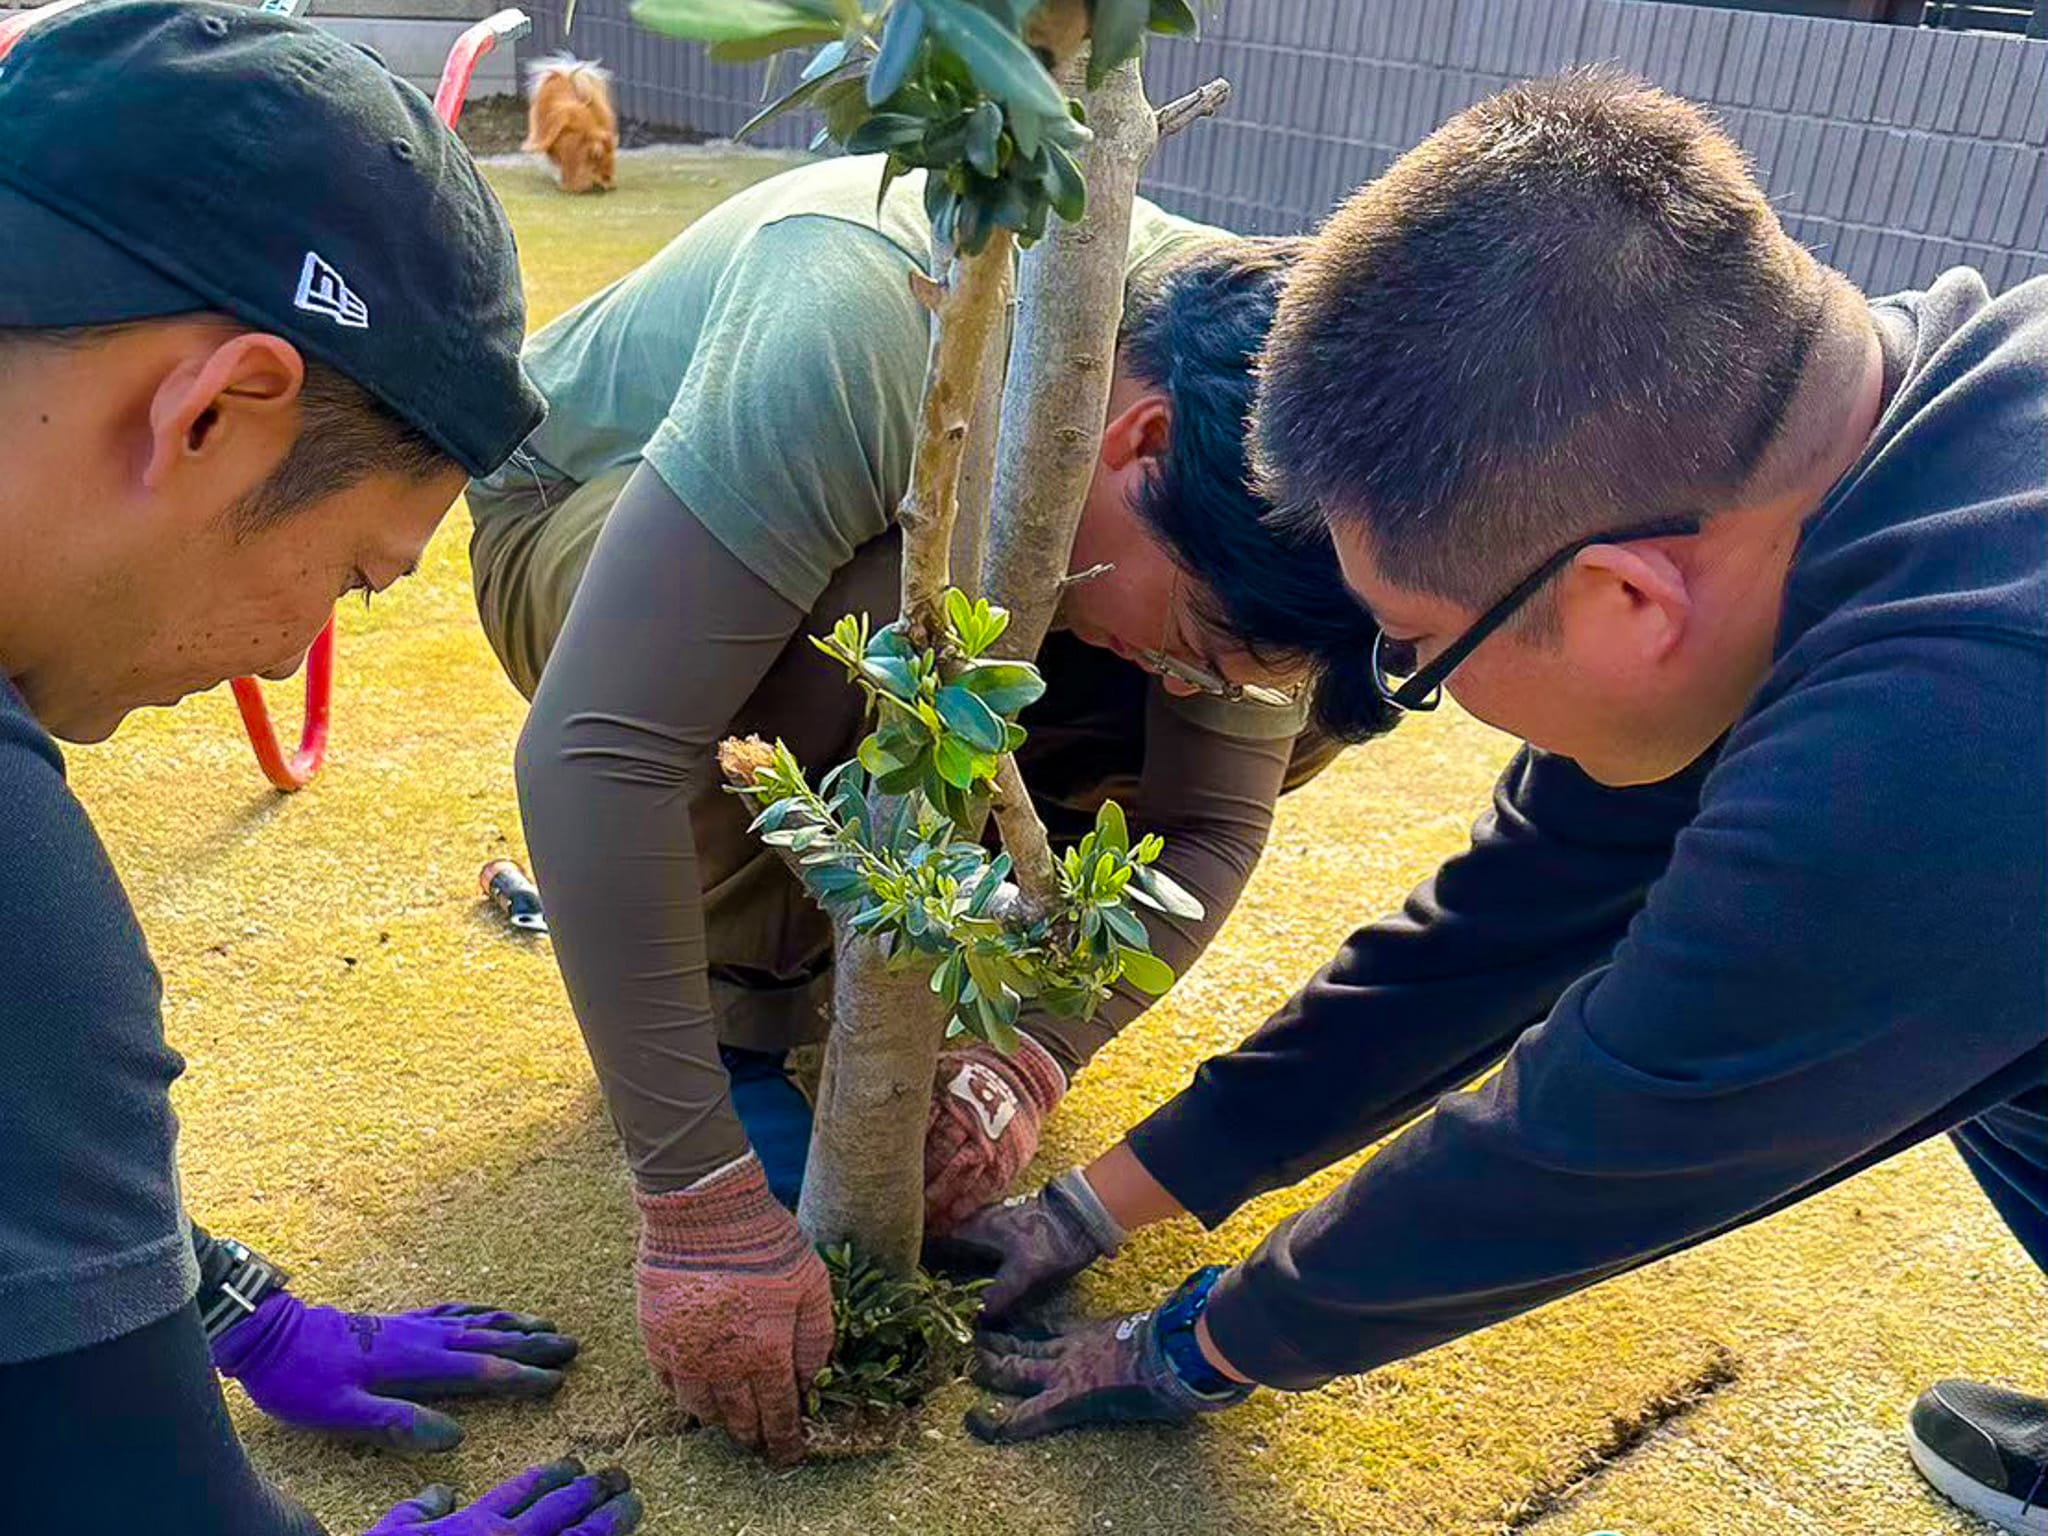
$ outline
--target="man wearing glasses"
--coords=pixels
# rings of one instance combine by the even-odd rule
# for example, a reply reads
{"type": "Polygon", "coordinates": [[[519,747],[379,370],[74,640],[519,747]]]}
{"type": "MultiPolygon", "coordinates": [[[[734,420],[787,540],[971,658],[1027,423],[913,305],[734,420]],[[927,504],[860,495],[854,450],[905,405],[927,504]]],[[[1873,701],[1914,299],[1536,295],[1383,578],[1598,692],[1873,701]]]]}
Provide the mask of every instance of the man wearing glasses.
{"type": "MultiPolygon", "coordinates": [[[[862,734],[860,698],[807,642],[849,612],[892,618],[899,598],[895,507],[907,489],[930,319],[908,287],[931,243],[918,174],[900,178],[876,210],[879,158],[831,161],[777,176],[720,205],[645,266],[535,335],[524,356],[551,412],[515,463],[470,488],[479,614],[511,680],[534,701],[517,760],[522,810],[564,977],[637,1183],[643,1224],[637,1294],[647,1351],[687,1411],[779,1456],[798,1451],[798,1402],[831,1343],[830,1298],[823,1268],[791,1217],[810,1132],[810,1110],[784,1068],[789,1048],[822,1036],[830,990],[831,927],[774,854],[746,834],[748,811],[720,788],[712,751],[727,734],[780,737],[811,765],[848,759],[862,734]]],[[[1024,766],[1056,842],[1079,837],[1106,796],[1168,842],[1164,866],[1205,905],[1200,922],[1149,921],[1154,948],[1178,969],[1198,954],[1231,908],[1263,847],[1275,798],[1393,717],[1372,689],[1314,690],[1322,654],[1369,645],[1371,622],[1346,589],[1327,534],[1296,540],[1264,526],[1265,503],[1245,486],[1251,366],[1299,241],[1241,240],[1138,204],[1126,267],[1128,303],[1105,434],[1072,560],[1077,573],[1041,658],[1050,692],[1030,713],[1024,766]]],[[[1089,1023],[1027,1017],[1015,1056],[975,1046],[945,1054],[934,1089],[926,1147],[928,1226],[936,1232],[1008,1191],[1072,1074],[1144,1005],[1121,992],[1089,1023]]]]}
{"type": "MultiPolygon", "coordinates": [[[[1690,107],[1638,83],[1595,73],[1519,87],[1457,116],[1336,214],[1290,277],[1264,358],[1253,441],[1274,500],[1334,537],[1350,583],[1383,625],[1371,655],[1376,687],[1398,709],[1434,708],[1442,692],[1527,741],[1472,842],[1392,919],[1361,931],[1282,1011],[1092,1167],[967,1222],[955,1242],[1000,1268],[988,1307],[1000,1315],[1113,1249],[1131,1227],[1187,1212],[1213,1225],[1252,1196],[1337,1161],[1429,1110],[1340,1189],[1223,1275],[1198,1275],[1155,1313],[1039,1341],[989,1340],[981,1379],[1025,1401],[973,1421],[989,1437],[1015,1440],[1091,1419],[1180,1417],[1239,1401],[1257,1383],[1299,1390],[1415,1354],[1769,1214],[1945,1131],[2027,1251],[2048,1266],[2048,643],[2048,280],[1992,297],[1977,273],[1952,270],[1923,292],[1870,302],[1785,235],[1731,143],[1690,107]]],[[[2012,1532],[2048,1533],[2048,1403],[2006,1388],[1941,1382],[1910,1413],[1912,1459],[1941,1490],[2012,1532]]]]}

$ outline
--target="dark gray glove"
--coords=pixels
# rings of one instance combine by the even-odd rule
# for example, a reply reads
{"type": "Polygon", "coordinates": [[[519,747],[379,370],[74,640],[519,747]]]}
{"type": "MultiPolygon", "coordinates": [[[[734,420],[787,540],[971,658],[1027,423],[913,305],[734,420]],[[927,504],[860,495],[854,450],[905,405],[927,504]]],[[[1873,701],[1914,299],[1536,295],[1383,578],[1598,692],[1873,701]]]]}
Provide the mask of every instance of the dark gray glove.
{"type": "Polygon", "coordinates": [[[983,1318],[998,1321],[1052,1293],[1100,1258],[1115,1255],[1126,1236],[1076,1168],[1055,1177],[1034,1195],[1016,1197],[985,1208],[927,1247],[927,1262],[933,1267],[952,1274],[994,1278],[983,1296],[983,1318]]]}

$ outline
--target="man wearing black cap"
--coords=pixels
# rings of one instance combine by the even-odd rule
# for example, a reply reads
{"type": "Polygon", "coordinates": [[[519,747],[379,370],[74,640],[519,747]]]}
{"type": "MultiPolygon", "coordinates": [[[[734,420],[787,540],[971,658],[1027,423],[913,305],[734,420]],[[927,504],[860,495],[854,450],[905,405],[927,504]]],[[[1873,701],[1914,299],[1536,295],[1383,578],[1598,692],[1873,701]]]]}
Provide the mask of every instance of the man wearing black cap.
{"type": "MultiPolygon", "coordinates": [[[[524,315],[512,235],[494,198],[425,99],[363,52],[303,25],[209,1],[107,0],[40,23],[0,66],[0,722],[0,1425],[0,1444],[36,1477],[0,1492],[0,1530],[229,1535],[318,1531],[312,1518],[253,1474],[226,1420],[215,1368],[241,1379],[258,1405],[288,1422],[415,1449],[445,1449],[461,1431],[416,1397],[549,1392],[575,1347],[536,1318],[455,1306],[381,1318],[304,1305],[258,1255],[191,1230],[180,1208],[168,1087],[183,1065],[162,1038],[158,978],[118,879],[65,779],[54,739],[100,741],[139,705],[166,705],[236,674],[290,674],[341,594],[382,589],[409,572],[466,477],[493,470],[536,425],[544,409],[517,362],[524,315]]],[[[531,1469],[457,1513],[445,1487],[398,1506],[374,1530],[465,1536],[612,1536],[639,1523],[624,1474],[561,1462],[531,1469]]]]}

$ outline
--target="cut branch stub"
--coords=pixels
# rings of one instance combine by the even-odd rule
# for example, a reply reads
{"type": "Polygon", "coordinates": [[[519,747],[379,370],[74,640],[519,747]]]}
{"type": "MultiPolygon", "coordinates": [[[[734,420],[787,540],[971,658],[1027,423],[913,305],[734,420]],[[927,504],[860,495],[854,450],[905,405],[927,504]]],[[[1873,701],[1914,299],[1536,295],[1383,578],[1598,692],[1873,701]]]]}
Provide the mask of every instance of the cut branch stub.
{"type": "Polygon", "coordinates": [[[1218,77],[1161,108],[1156,115],[1157,135],[1161,141],[1184,129],[1199,119],[1219,112],[1228,102],[1233,91],[1228,79],[1218,77]]]}

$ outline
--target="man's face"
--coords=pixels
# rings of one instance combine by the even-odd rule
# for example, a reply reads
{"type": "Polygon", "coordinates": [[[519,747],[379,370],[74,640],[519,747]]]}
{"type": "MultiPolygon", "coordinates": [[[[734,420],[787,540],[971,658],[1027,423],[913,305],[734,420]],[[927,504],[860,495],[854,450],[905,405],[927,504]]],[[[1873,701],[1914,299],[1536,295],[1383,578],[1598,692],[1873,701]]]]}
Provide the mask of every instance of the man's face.
{"type": "Polygon", "coordinates": [[[134,708],[167,704],[240,675],[290,675],[343,594],[384,589],[411,569],[464,481],[452,464],[423,478],[373,471],[342,489],[259,518],[248,516],[305,432],[324,430],[302,408],[303,361],[288,341],[203,314],[118,329],[88,343],[21,354],[0,379],[5,475],[0,477],[0,533],[21,558],[0,569],[0,665],[50,732],[73,742],[104,739],[134,708]]]}
{"type": "Polygon", "coordinates": [[[380,591],[411,571],[464,481],[457,471],[422,482],[378,474],[250,532],[242,532],[225,509],[195,536],[162,541],[152,557],[132,562],[120,577],[111,617],[64,654],[66,664],[23,680],[29,705],[52,734],[79,743],[104,739],[136,707],[167,706],[239,675],[287,677],[296,670],[339,599],[351,593],[380,591]]]}
{"type": "Polygon", "coordinates": [[[1228,682],[1287,691],[1301,682],[1301,667],[1268,665],[1235,644],[1210,632],[1200,619],[1209,597],[1153,534],[1138,510],[1138,497],[1165,449],[1170,422],[1163,393],[1148,388],[1120,365],[1112,383],[1109,419],[1087,493],[1070,560],[1070,573],[1099,572],[1069,586],[1059,599],[1058,622],[1086,643],[1107,650],[1158,673],[1166,690],[1186,696],[1202,689],[1158,665],[1160,656],[1228,682]]]}
{"type": "MultiPolygon", "coordinates": [[[[1755,680],[1749,658],[1733,657],[1721,643],[1681,569],[1660,554],[1624,545],[1587,550],[1538,596],[1554,606],[1554,622],[1544,626],[1512,622],[1488,636],[1450,676],[1444,687],[1470,714],[1545,751],[1572,759],[1595,780],[1613,787],[1660,781],[1690,765],[1734,722],[1755,680]]],[[[1443,597],[1393,585],[1380,574],[1367,537],[1355,520],[1342,519],[1332,529],[1347,584],[1367,604],[1390,640],[1413,643],[1418,665],[1425,665],[1476,621],[1482,612],[1443,597]]],[[[1528,563],[1533,569],[1547,551],[1537,551],[1528,563]]]]}

